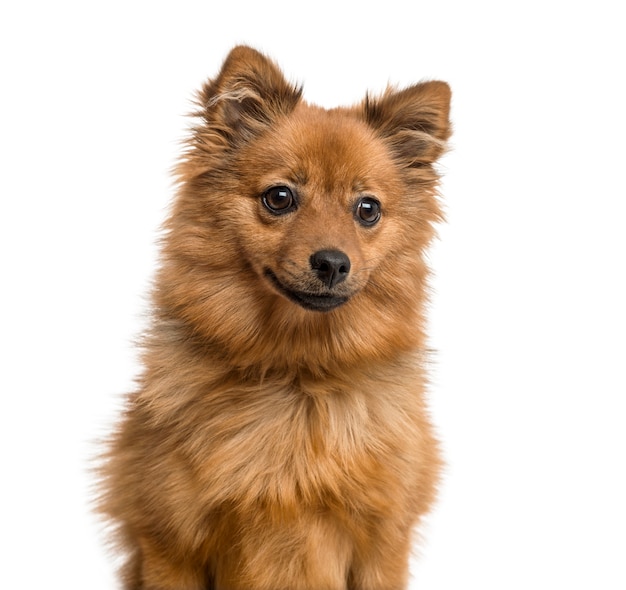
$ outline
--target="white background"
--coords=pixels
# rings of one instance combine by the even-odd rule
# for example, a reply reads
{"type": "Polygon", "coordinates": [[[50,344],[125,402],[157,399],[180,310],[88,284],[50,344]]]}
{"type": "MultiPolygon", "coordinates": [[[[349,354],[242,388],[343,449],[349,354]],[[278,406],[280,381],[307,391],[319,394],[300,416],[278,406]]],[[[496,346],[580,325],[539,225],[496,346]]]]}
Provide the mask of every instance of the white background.
{"type": "Polygon", "coordinates": [[[430,518],[412,572],[414,589],[626,589],[626,322],[625,25],[617,1],[446,2],[271,2],[19,2],[9,0],[0,7],[0,299],[1,379],[0,587],[13,590],[44,588],[106,590],[115,588],[113,568],[88,507],[92,442],[105,433],[138,369],[132,341],[144,324],[145,294],[155,265],[157,229],[172,193],[169,171],[176,159],[193,93],[207,77],[215,75],[228,49],[246,41],[274,56],[292,80],[304,82],[306,99],[327,106],[360,101],[366,90],[381,91],[389,81],[403,86],[427,77],[448,80],[453,89],[454,150],[442,162],[448,221],[431,256],[436,272],[431,318],[432,345],[437,351],[430,401],[448,464],[437,508],[430,518]]]}

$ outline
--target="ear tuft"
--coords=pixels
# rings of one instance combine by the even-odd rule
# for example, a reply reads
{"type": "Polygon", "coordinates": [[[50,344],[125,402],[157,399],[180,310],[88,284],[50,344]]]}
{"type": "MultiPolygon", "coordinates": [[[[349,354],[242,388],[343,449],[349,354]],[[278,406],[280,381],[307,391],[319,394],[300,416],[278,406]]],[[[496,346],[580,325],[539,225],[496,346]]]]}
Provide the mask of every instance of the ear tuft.
{"type": "Polygon", "coordinates": [[[451,92],[447,83],[438,81],[430,81],[421,83],[399,91],[389,88],[381,97],[373,99],[367,95],[363,105],[364,119],[388,142],[395,156],[407,167],[419,167],[433,163],[445,150],[447,140],[451,133],[449,118],[451,92]]]}
{"type": "Polygon", "coordinates": [[[199,100],[203,116],[210,127],[218,130],[227,137],[229,143],[235,146],[259,133],[278,117],[290,113],[301,99],[302,89],[287,82],[282,73],[275,63],[259,52],[247,46],[238,46],[233,49],[226,59],[218,76],[205,84],[199,95],[199,100]]]}

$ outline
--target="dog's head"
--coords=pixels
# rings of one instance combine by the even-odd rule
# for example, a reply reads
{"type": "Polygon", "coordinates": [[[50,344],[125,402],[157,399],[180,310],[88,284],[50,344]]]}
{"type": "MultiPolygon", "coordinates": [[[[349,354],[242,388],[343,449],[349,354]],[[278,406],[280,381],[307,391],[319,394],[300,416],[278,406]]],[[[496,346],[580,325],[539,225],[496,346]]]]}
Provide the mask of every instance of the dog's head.
{"type": "Polygon", "coordinates": [[[181,190],[168,225],[170,235],[165,251],[166,299],[193,322],[219,338],[227,325],[254,339],[268,326],[288,332],[290,326],[320,326],[324,315],[328,334],[343,326],[379,322],[381,332],[399,324],[404,326],[415,318],[424,298],[425,267],[421,254],[433,235],[432,224],[442,216],[436,197],[437,175],[432,165],[443,152],[450,130],[448,119],[450,92],[445,82],[425,82],[400,91],[390,89],[378,98],[368,97],[356,107],[327,110],[304,103],[299,88],[288,83],[274,63],[251,48],[237,47],[230,53],[219,75],[204,86],[199,96],[199,120],[179,168],[181,190]]]}

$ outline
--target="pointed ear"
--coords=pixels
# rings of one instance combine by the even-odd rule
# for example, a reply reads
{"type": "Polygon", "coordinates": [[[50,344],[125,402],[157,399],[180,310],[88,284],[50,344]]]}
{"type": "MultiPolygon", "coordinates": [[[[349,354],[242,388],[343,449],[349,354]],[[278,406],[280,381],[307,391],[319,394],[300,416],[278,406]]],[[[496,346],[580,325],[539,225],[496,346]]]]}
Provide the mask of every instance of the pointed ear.
{"type": "Polygon", "coordinates": [[[449,115],[451,92],[446,82],[431,81],[421,83],[399,91],[389,89],[379,98],[373,99],[367,96],[363,104],[364,118],[389,144],[395,156],[405,167],[419,167],[433,163],[445,151],[446,141],[451,133],[449,115]]]}
{"type": "Polygon", "coordinates": [[[301,88],[289,84],[278,67],[268,58],[250,47],[238,46],[230,52],[217,78],[206,83],[198,96],[202,110],[201,114],[209,126],[225,135],[229,144],[236,146],[259,133],[281,115],[290,113],[301,98],[301,88]]]}

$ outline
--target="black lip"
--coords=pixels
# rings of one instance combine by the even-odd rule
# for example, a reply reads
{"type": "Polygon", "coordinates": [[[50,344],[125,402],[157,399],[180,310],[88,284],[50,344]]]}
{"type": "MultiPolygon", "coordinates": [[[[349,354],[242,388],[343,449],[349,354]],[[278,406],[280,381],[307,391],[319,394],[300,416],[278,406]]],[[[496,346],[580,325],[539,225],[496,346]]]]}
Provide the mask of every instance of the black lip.
{"type": "Polygon", "coordinates": [[[313,294],[305,292],[292,290],[284,286],[270,269],[265,269],[265,275],[280,292],[293,302],[308,310],[319,311],[325,312],[330,311],[344,304],[349,300],[349,296],[338,296],[330,294],[313,294]]]}

